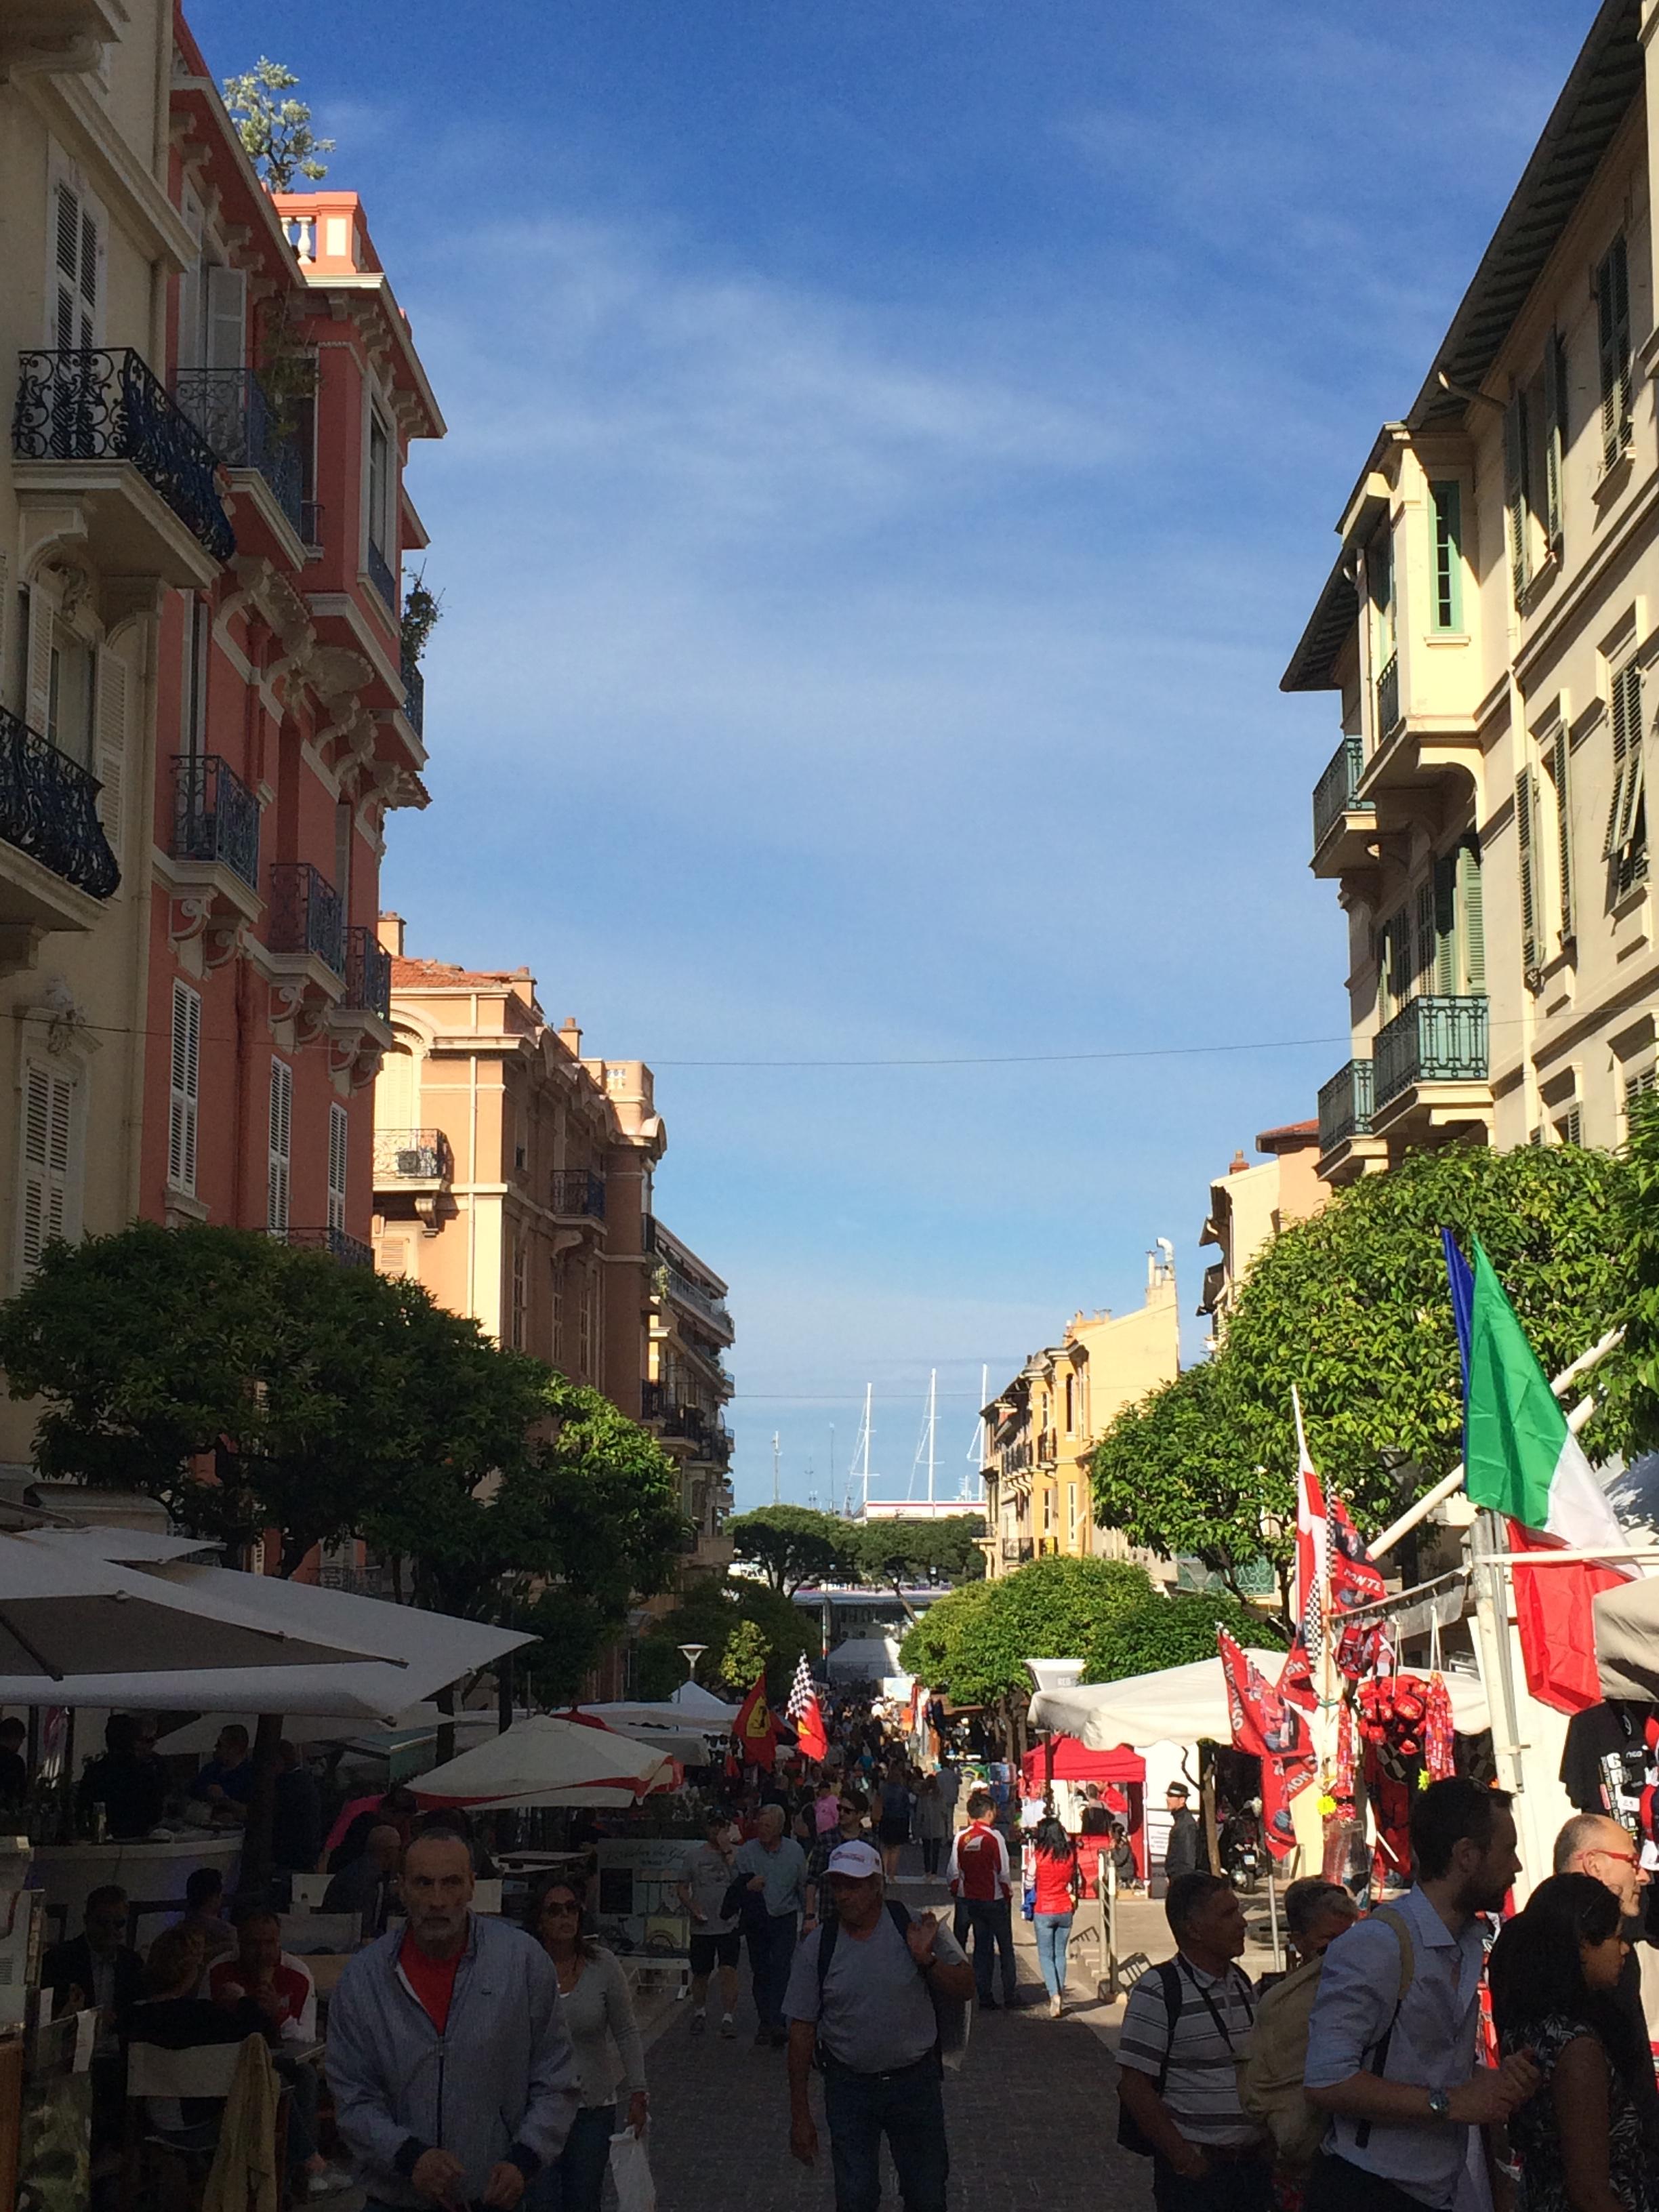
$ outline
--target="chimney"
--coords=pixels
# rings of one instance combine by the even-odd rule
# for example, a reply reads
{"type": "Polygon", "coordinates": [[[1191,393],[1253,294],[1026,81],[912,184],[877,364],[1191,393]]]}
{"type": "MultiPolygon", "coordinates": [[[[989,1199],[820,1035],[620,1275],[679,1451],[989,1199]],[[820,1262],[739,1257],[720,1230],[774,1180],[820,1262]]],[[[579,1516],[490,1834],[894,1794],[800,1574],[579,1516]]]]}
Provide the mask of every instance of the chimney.
{"type": "Polygon", "coordinates": [[[402,916],[394,912],[387,911],[380,914],[378,919],[377,936],[380,948],[395,957],[404,957],[405,922],[402,916]]]}
{"type": "Polygon", "coordinates": [[[560,1042],[568,1049],[574,1059],[580,1060],[582,1038],[582,1031],[573,1014],[566,1018],[560,1032],[560,1042]]]}
{"type": "Polygon", "coordinates": [[[1235,1175],[1247,1171],[1249,1167],[1249,1162],[1242,1149],[1237,1149],[1230,1164],[1229,1174],[1235,1175]]]}

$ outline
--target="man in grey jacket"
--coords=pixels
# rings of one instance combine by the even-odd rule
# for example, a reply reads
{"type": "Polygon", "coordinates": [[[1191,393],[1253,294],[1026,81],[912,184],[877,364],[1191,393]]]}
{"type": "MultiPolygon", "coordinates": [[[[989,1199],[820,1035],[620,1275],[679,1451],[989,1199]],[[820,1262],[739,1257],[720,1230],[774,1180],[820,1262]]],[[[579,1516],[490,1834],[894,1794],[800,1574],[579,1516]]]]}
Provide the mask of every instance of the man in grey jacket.
{"type": "Polygon", "coordinates": [[[386,1933],[351,1960],[331,2002],[325,2063],[341,2134],[356,2160],[368,2209],[483,2204],[495,2212],[514,2212],[530,2180],[561,2152],[578,2105],[576,2072],[553,1965],[539,1945],[516,1927],[471,1912],[474,1876],[468,1847],[459,1837],[439,1833],[419,1838],[406,1850],[401,1885],[409,1926],[386,1933]]]}

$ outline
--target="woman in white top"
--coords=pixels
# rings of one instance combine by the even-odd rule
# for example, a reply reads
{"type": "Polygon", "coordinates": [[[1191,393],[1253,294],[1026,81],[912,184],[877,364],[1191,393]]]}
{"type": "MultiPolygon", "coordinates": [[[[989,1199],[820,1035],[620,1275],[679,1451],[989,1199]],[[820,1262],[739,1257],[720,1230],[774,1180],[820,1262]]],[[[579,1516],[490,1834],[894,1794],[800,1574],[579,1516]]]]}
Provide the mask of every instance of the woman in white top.
{"type": "Polygon", "coordinates": [[[555,1964],[578,2071],[580,2106],[561,2157],[535,2177],[522,2200],[526,2212],[599,2212],[611,2140],[617,2120],[617,2063],[629,2098],[627,2126],[637,2134],[644,2130],[647,2112],[642,2047],[623,1967],[615,1956],[582,1930],[582,1894],[568,1881],[555,1879],[539,1891],[529,1925],[555,1964]]]}

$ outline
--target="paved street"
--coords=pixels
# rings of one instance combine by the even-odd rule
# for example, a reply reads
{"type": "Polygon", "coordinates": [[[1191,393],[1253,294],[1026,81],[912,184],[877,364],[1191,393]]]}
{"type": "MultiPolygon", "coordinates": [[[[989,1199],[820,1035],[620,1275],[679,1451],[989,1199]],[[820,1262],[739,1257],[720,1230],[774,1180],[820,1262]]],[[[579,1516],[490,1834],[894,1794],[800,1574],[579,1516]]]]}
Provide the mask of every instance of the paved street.
{"type": "MultiPolygon", "coordinates": [[[[1050,2021],[1026,1926],[1018,1919],[1022,1990],[1029,2008],[976,2017],[962,2070],[945,2076],[952,2160],[951,2203],[979,2212],[1005,2212],[1040,2204],[1051,2212],[1094,2212],[1103,2200],[1133,2212],[1150,2203],[1150,2169],[1116,2147],[1112,2059],[1102,2037],[1086,2021],[1115,2026],[1122,2007],[1086,2008],[1079,2017],[1050,2021]]],[[[738,2041],[691,2040],[686,2008],[680,2005],[647,2056],[653,2106],[653,2160],[661,2212],[825,2212],[833,2201],[824,2142],[818,2166],[809,2172],[788,2155],[784,2054],[752,2048],[753,2015],[745,1994],[738,2041]]],[[[896,1893],[915,1911],[943,1899],[944,1892],[907,1881],[896,1893]]]]}

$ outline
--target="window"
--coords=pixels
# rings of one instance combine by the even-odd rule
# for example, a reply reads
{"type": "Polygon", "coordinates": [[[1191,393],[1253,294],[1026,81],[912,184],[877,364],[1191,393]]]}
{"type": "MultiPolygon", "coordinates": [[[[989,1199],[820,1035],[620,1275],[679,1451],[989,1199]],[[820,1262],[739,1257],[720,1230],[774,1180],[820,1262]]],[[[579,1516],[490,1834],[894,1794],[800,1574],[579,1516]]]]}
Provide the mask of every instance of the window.
{"type": "Polygon", "coordinates": [[[268,1225],[272,1235],[284,1237],[289,1224],[293,1082],[291,1067],[279,1059],[273,1059],[271,1066],[269,1112],[268,1225]]]}
{"type": "Polygon", "coordinates": [[[1413,981],[1413,931],[1407,910],[1403,908],[1384,923],[1376,939],[1376,957],[1378,971],[1378,1006],[1380,1018],[1384,1023],[1400,1012],[1412,995],[1413,981]]]}
{"type": "Polygon", "coordinates": [[[1644,784],[1642,684],[1640,668],[1632,656],[1613,678],[1611,708],[1613,784],[1603,857],[1610,863],[1613,896],[1621,896],[1645,878],[1648,871],[1644,784]]]}
{"type": "Polygon", "coordinates": [[[377,413],[370,416],[368,499],[368,534],[370,545],[385,558],[393,541],[390,502],[393,475],[389,434],[377,413]]]}
{"type": "Polygon", "coordinates": [[[72,1176],[75,1164],[75,1084],[62,1070],[26,1060],[23,1071],[21,1206],[20,1211],[21,1275],[26,1279],[38,1265],[48,1243],[74,1235],[72,1176]]]}
{"type": "Polygon", "coordinates": [[[1557,1142],[1563,1145],[1583,1146],[1581,1107],[1575,1103],[1568,1108],[1553,1123],[1557,1142]]]}
{"type": "Polygon", "coordinates": [[[1065,1404],[1065,1426],[1066,1436],[1071,1437],[1075,1435],[1075,1386],[1074,1378],[1068,1375],[1065,1380],[1064,1401],[1065,1404]]]}
{"type": "Polygon", "coordinates": [[[1564,537],[1563,473],[1565,456],[1569,441],[1566,362],[1564,342],[1558,332],[1552,332],[1545,349],[1543,401],[1544,473],[1546,495],[1545,530],[1550,552],[1559,560],[1562,554],[1564,537]]]}
{"type": "Polygon", "coordinates": [[[1612,469],[1629,444],[1632,434],[1632,369],[1626,243],[1622,234],[1614,240],[1597,270],[1595,285],[1598,310],[1598,334],[1603,470],[1612,469]]]}
{"type": "Polygon", "coordinates": [[[183,751],[194,757],[205,751],[208,659],[212,617],[207,602],[198,596],[190,599],[185,640],[183,751]]]}
{"type": "Polygon", "coordinates": [[[211,369],[240,370],[246,364],[246,276],[242,270],[210,264],[205,271],[205,365],[211,369]]]}
{"type": "Polygon", "coordinates": [[[349,1121],[346,1108],[338,1103],[330,1103],[327,1169],[327,1228],[343,1234],[346,1225],[346,1202],[349,1121]]]}
{"type": "Polygon", "coordinates": [[[1370,603],[1375,708],[1373,742],[1380,744],[1398,725],[1397,635],[1392,526],[1387,520],[1371,538],[1365,553],[1365,580],[1370,603]]]}
{"type": "Polygon", "coordinates": [[[595,1293],[592,1273],[588,1270],[582,1277],[578,1304],[577,1379],[585,1382],[591,1380],[593,1372],[595,1293]]]}
{"type": "Polygon", "coordinates": [[[1570,770],[1571,739],[1565,724],[1557,732],[1548,755],[1549,771],[1553,789],[1557,830],[1558,903],[1559,933],[1562,944],[1566,945],[1574,937],[1574,878],[1572,860],[1570,770]]]}
{"type": "Polygon", "coordinates": [[[563,1271],[556,1259],[552,1266],[551,1273],[550,1362],[556,1368],[562,1368],[564,1358],[565,1322],[565,1296],[563,1271]]]}
{"type": "Polygon", "coordinates": [[[99,344],[101,323],[103,243],[100,214],[74,185],[60,178],[55,186],[55,219],[47,342],[59,350],[87,349],[99,344]]]}
{"type": "Polygon", "coordinates": [[[1650,1066],[1644,1071],[1627,1076],[1625,1080],[1623,1092],[1623,1107],[1626,1136],[1628,1136],[1632,1112],[1638,1099],[1659,1089],[1659,1069],[1650,1066]]]}
{"type": "Polygon", "coordinates": [[[1531,538],[1532,495],[1528,400],[1525,391],[1517,391],[1505,412],[1504,428],[1504,484],[1513,600],[1519,605],[1526,592],[1532,577],[1531,538]]]}
{"type": "Polygon", "coordinates": [[[514,1240],[511,1267],[508,1341],[514,1349],[525,1349],[526,1320],[528,1250],[526,1239],[521,1236],[514,1240]]]}
{"type": "Polygon", "coordinates": [[[117,652],[106,647],[97,655],[96,771],[100,785],[96,803],[99,817],[110,846],[118,857],[122,841],[123,796],[125,763],[128,691],[126,665],[117,652]]]}
{"type": "Polygon", "coordinates": [[[52,618],[48,663],[46,735],[53,747],[82,767],[92,767],[94,745],[94,656],[93,649],[59,618],[52,618]]]}
{"type": "Polygon", "coordinates": [[[1535,834],[1538,813],[1535,774],[1530,768],[1522,770],[1516,778],[1515,800],[1522,922],[1523,975],[1529,988],[1537,989],[1543,957],[1540,947],[1540,924],[1543,898],[1540,873],[1540,854],[1535,834]]]}
{"type": "Polygon", "coordinates": [[[1431,483],[1429,488],[1432,559],[1432,629],[1440,633],[1457,633],[1462,630],[1461,512],[1460,486],[1454,482],[1431,483]]]}
{"type": "Polygon", "coordinates": [[[202,998],[192,988],[176,979],[173,985],[167,1182],[171,1188],[191,1195],[196,1192],[197,1174],[202,998]]]}

